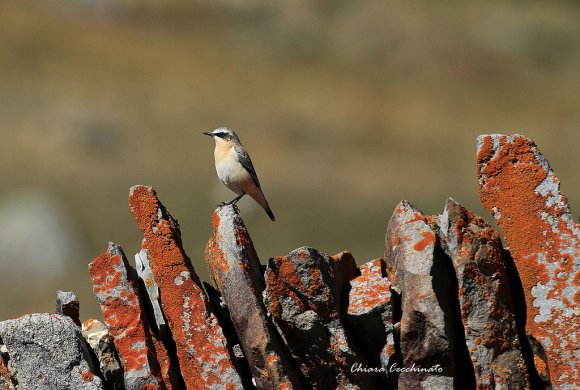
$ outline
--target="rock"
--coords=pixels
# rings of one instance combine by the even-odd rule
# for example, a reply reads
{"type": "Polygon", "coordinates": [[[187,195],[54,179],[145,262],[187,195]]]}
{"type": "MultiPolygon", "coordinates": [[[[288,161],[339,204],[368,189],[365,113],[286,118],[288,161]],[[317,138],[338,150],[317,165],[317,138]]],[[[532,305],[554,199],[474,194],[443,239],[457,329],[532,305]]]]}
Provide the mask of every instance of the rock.
{"type": "Polygon", "coordinates": [[[14,370],[13,379],[17,389],[49,389],[53,390],[80,389],[104,389],[101,379],[95,375],[97,371],[93,368],[88,349],[79,327],[69,317],[55,314],[29,314],[16,319],[0,322],[0,338],[7,348],[10,359],[8,364],[14,370]]]}
{"type": "Polygon", "coordinates": [[[116,352],[113,341],[113,337],[104,324],[99,321],[94,319],[86,320],[82,325],[82,334],[95,355],[99,363],[100,369],[104,379],[104,387],[108,390],[118,390],[125,389],[123,371],[119,363],[116,358],[115,353],[116,352]]]}
{"type": "Polygon", "coordinates": [[[351,280],[347,313],[347,318],[353,330],[356,334],[374,363],[378,362],[389,377],[389,388],[395,388],[394,375],[389,375],[389,368],[395,361],[395,343],[393,329],[393,303],[390,288],[390,283],[386,276],[384,259],[376,259],[361,266],[360,271],[361,275],[351,280]]]}
{"type": "Polygon", "coordinates": [[[0,339],[0,389],[5,390],[13,390],[16,388],[13,379],[12,374],[9,368],[6,360],[4,355],[8,356],[8,352],[5,346],[1,343],[0,339]]]}
{"type": "Polygon", "coordinates": [[[403,367],[409,371],[400,373],[398,383],[399,389],[430,389],[435,382],[440,389],[452,389],[456,372],[451,330],[452,314],[443,301],[457,299],[450,294],[453,284],[447,280],[447,266],[443,255],[436,245],[436,236],[427,223],[425,216],[418,210],[404,200],[396,208],[388,224],[386,239],[385,261],[392,287],[401,298],[400,343],[403,367]]]}
{"type": "Polygon", "coordinates": [[[76,325],[81,326],[80,320],[79,305],[79,301],[74,292],[65,292],[57,289],[56,296],[56,307],[55,314],[65,315],[71,318],[76,325]]]}
{"type": "Polygon", "coordinates": [[[214,233],[206,246],[205,259],[215,286],[220,293],[228,309],[234,327],[239,337],[242,349],[248,361],[257,388],[301,388],[300,380],[287,353],[283,348],[275,329],[268,316],[262,300],[262,293],[264,289],[264,280],[260,270],[260,263],[245,225],[233,205],[218,207],[212,218],[214,233]]]}
{"type": "Polygon", "coordinates": [[[562,389],[580,387],[580,372],[577,348],[580,335],[580,292],[578,285],[580,266],[580,225],[574,221],[566,199],[559,189],[559,180],[533,141],[521,135],[495,135],[483,135],[478,138],[477,158],[480,198],[487,210],[494,216],[504,235],[516,265],[524,291],[527,309],[526,329],[541,345],[545,351],[549,366],[547,371],[538,355],[533,359],[541,365],[536,367],[538,372],[548,373],[553,385],[562,389]]]}
{"type": "Polygon", "coordinates": [[[270,259],[266,271],[266,289],[264,293],[264,301],[270,314],[302,372],[310,384],[317,389],[346,388],[375,388],[380,383],[381,375],[358,371],[351,372],[351,368],[358,364],[366,366],[368,361],[351,343],[352,338],[344,325],[339,312],[342,308],[341,296],[345,296],[349,283],[357,274],[356,263],[350,254],[345,253],[332,257],[323,254],[312,248],[302,247],[293,251],[287,256],[270,259]]]}
{"type": "Polygon", "coordinates": [[[252,389],[256,387],[252,382],[254,378],[247,360],[242,350],[241,343],[234,326],[228,309],[219,291],[209,283],[203,281],[203,285],[206,292],[212,308],[212,312],[215,314],[227,340],[232,352],[230,355],[242,379],[244,389],[252,389]]]}
{"type": "Polygon", "coordinates": [[[499,236],[482,218],[472,213],[450,198],[447,203],[443,214],[437,217],[434,227],[445,251],[451,258],[458,281],[458,294],[466,341],[474,371],[477,389],[497,388],[506,389],[518,389],[531,388],[526,366],[522,355],[510,292],[510,284],[499,236]]]}
{"type": "Polygon", "coordinates": [[[156,283],[151,269],[147,249],[141,249],[140,252],[135,255],[136,268],[142,288],[146,291],[148,298],[146,301],[150,306],[150,311],[154,320],[153,323],[159,333],[166,334],[166,323],[163,312],[161,308],[160,300],[159,289],[156,283]]]}
{"type": "Polygon", "coordinates": [[[178,222],[160,202],[153,188],[144,186],[135,186],[130,189],[129,202],[133,214],[145,238],[142,243],[142,248],[147,250],[151,269],[161,295],[161,306],[175,342],[176,352],[184,381],[187,386],[193,388],[220,388],[226,385],[231,388],[242,388],[242,382],[230,358],[226,340],[215,316],[211,311],[200,281],[181,244],[181,235],[178,222]]]}
{"type": "Polygon", "coordinates": [[[92,279],[94,293],[101,308],[104,320],[112,336],[124,370],[125,385],[128,390],[141,389],[146,386],[152,389],[163,389],[172,387],[171,373],[171,366],[167,352],[160,342],[154,342],[154,338],[147,323],[142,302],[139,295],[137,273],[129,264],[121,247],[110,242],[107,252],[93,260],[89,265],[89,273],[92,279]]]}

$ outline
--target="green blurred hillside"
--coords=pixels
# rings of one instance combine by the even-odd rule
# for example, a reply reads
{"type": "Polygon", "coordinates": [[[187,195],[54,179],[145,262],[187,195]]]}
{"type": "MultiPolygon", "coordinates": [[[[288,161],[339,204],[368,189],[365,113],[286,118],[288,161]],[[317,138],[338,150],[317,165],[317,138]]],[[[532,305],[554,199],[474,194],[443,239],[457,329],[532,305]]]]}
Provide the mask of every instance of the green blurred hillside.
{"type": "Polygon", "coordinates": [[[218,181],[213,166],[212,142],[200,133],[222,125],[236,129],[250,153],[278,221],[272,224],[263,211],[246,198],[239,205],[263,263],[302,245],[310,245],[330,254],[350,248],[359,264],[383,255],[383,230],[398,200],[407,199],[427,213],[440,212],[448,195],[490,220],[478,199],[475,160],[476,135],[491,132],[523,133],[535,140],[560,178],[576,216],[580,205],[579,157],[580,141],[580,3],[569,1],[411,2],[399,1],[275,2],[257,1],[147,2],[111,1],[0,2],[0,213],[4,218],[0,244],[0,319],[53,309],[55,289],[74,290],[81,299],[81,318],[99,316],[87,272],[87,262],[105,250],[108,239],[122,245],[131,260],[142,239],[127,205],[128,189],[135,184],[152,184],[181,225],[185,247],[202,278],[207,277],[202,250],[211,232],[210,217],[215,204],[233,197],[218,181]]]}

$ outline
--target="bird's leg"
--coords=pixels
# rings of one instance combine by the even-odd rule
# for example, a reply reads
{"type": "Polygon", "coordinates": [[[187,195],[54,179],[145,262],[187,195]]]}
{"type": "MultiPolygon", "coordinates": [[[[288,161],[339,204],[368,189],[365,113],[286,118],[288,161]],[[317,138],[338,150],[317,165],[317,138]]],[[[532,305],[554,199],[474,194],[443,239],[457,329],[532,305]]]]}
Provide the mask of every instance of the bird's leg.
{"type": "Polygon", "coordinates": [[[235,206],[238,201],[245,195],[247,194],[243,193],[242,193],[232,200],[227,202],[222,202],[217,206],[220,207],[228,205],[233,205],[235,206]]]}
{"type": "Polygon", "coordinates": [[[236,205],[239,200],[245,195],[245,192],[242,192],[241,194],[236,197],[236,198],[229,202],[229,204],[231,204],[236,205]]]}

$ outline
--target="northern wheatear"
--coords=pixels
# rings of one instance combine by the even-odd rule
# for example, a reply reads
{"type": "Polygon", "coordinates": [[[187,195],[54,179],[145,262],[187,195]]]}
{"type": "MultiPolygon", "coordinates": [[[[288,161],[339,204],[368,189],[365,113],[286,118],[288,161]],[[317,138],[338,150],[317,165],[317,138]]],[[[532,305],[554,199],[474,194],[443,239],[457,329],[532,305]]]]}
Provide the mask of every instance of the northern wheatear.
{"type": "Polygon", "coordinates": [[[236,204],[246,193],[262,206],[272,221],[276,221],[274,215],[269,206],[261,187],[250,157],[241,144],[237,134],[233,131],[224,127],[214,129],[211,133],[202,133],[212,137],[215,141],[214,157],[217,174],[221,182],[238,195],[236,198],[229,202],[224,202],[224,204],[236,204]]]}

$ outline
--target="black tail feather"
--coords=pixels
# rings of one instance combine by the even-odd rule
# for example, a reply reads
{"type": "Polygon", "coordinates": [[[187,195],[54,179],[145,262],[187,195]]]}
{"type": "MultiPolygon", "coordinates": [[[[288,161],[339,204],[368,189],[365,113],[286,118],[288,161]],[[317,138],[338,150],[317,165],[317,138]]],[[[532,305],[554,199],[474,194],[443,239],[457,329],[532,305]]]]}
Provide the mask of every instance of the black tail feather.
{"type": "Polygon", "coordinates": [[[265,210],[269,217],[272,221],[275,221],[275,217],[271,209],[269,207],[266,209],[265,210]]]}

